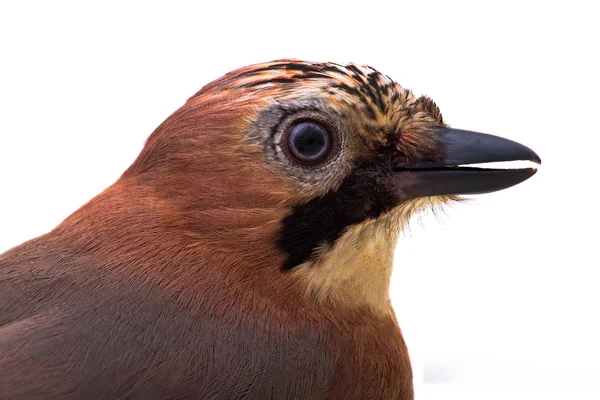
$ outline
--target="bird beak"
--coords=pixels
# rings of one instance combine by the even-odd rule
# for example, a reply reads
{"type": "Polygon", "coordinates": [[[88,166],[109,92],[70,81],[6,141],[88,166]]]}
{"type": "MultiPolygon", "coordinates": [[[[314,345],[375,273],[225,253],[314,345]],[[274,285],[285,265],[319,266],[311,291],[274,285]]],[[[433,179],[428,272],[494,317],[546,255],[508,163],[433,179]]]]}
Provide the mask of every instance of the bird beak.
{"type": "Polygon", "coordinates": [[[435,133],[436,139],[440,145],[443,155],[441,160],[413,163],[395,164],[394,169],[394,188],[397,194],[403,199],[432,196],[488,193],[508,188],[526,180],[537,172],[536,168],[507,169],[500,169],[465,167],[461,165],[495,162],[527,160],[541,165],[541,159],[535,152],[525,146],[510,140],[491,135],[458,129],[440,128],[435,133]]]}

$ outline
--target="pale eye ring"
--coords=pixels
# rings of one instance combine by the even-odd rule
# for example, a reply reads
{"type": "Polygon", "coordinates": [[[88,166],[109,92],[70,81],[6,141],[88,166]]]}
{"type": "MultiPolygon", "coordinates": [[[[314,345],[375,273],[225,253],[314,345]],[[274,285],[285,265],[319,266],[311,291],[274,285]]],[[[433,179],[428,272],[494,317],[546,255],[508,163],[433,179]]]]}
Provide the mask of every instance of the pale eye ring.
{"type": "Polygon", "coordinates": [[[285,137],[285,145],[290,156],[296,161],[302,164],[309,165],[317,164],[327,159],[331,151],[333,142],[330,131],[322,124],[318,122],[310,120],[306,120],[295,123],[288,128],[285,137]]]}

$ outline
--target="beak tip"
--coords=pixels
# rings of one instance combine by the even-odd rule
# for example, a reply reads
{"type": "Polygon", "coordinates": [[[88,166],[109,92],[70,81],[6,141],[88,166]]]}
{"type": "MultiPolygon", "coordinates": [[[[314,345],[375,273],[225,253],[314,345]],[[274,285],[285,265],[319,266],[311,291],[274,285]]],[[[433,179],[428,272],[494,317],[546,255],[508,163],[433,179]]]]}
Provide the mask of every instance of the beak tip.
{"type": "Polygon", "coordinates": [[[530,176],[531,176],[535,175],[538,171],[538,169],[536,168],[531,168],[530,176]]]}
{"type": "Polygon", "coordinates": [[[528,147],[523,146],[528,154],[527,161],[530,161],[536,164],[541,165],[542,163],[542,161],[539,155],[531,149],[528,147]]]}

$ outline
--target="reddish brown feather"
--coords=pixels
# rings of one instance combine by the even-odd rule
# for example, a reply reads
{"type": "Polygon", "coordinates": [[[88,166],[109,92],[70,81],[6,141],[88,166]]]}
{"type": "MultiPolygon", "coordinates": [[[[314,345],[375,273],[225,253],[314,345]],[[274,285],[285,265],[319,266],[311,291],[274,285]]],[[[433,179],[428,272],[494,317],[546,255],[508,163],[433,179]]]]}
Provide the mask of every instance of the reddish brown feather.
{"type": "MultiPolygon", "coordinates": [[[[5,399],[114,398],[293,398],[364,399],[412,399],[412,378],[408,353],[392,311],[382,316],[365,307],[338,308],[308,297],[306,283],[297,275],[279,271],[285,257],[275,246],[280,222],[301,193],[282,176],[267,170],[261,160],[261,149],[243,136],[244,126],[264,103],[227,92],[227,82],[235,73],[207,86],[171,116],[150,137],[140,156],[115,184],[81,208],[50,233],[26,243],[0,256],[0,371],[0,392],[5,399]]],[[[406,147],[416,146],[418,141],[407,134],[406,147]]]]}

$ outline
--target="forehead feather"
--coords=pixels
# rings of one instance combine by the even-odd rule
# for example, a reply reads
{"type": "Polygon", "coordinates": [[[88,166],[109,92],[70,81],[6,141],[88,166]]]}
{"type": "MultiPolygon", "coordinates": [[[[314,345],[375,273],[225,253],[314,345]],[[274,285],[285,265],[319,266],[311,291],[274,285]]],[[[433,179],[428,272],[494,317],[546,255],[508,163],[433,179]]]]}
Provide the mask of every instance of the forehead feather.
{"type": "Polygon", "coordinates": [[[287,59],[244,67],[229,73],[203,88],[201,93],[217,87],[221,93],[238,92],[244,100],[248,94],[258,95],[264,100],[288,101],[297,103],[307,99],[320,99],[350,116],[354,123],[368,133],[367,141],[385,142],[388,133],[400,129],[401,119],[406,116],[402,111],[413,106],[416,100],[412,92],[402,87],[387,76],[370,67],[351,63],[344,66],[336,63],[324,63],[287,59]]]}
{"type": "MultiPolygon", "coordinates": [[[[336,63],[310,62],[292,59],[285,59],[244,67],[231,72],[205,86],[191,99],[203,102],[213,102],[220,103],[222,108],[231,111],[239,104],[247,110],[246,120],[249,124],[256,120],[254,112],[261,112],[270,107],[283,107],[287,104],[295,108],[299,105],[325,105],[328,110],[335,110],[337,115],[343,116],[347,127],[351,127],[371,150],[391,146],[394,142],[404,145],[409,153],[415,153],[411,149],[424,141],[431,142],[422,134],[431,127],[444,125],[441,114],[433,101],[426,97],[415,97],[410,90],[404,88],[387,76],[368,66],[363,66],[351,63],[344,66],[336,63]]],[[[432,147],[433,143],[426,143],[426,148],[432,147]]]]}
{"type": "Polygon", "coordinates": [[[349,103],[363,103],[371,105],[382,111],[392,103],[401,100],[407,100],[412,94],[385,75],[368,66],[362,66],[351,63],[345,66],[334,63],[321,63],[296,60],[278,60],[276,61],[244,67],[231,72],[203,88],[202,92],[218,86],[222,89],[239,89],[258,90],[266,94],[288,96],[298,89],[316,89],[322,92],[327,93],[349,103]],[[278,89],[276,93],[268,89],[278,89]]]}

